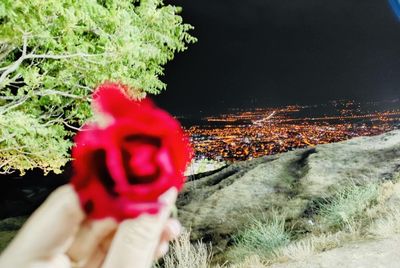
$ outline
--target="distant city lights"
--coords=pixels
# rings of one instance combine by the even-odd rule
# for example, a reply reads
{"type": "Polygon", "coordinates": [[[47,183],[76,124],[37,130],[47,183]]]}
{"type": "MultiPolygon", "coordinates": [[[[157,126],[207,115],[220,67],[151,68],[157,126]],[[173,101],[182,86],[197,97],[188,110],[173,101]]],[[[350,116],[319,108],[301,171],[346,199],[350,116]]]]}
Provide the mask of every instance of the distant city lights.
{"type": "Polygon", "coordinates": [[[289,151],[293,149],[340,141],[355,137],[377,135],[398,128],[400,121],[400,109],[374,110],[374,103],[369,103],[369,109],[364,110],[361,104],[351,101],[335,101],[325,105],[303,106],[290,106],[278,108],[261,108],[250,110],[240,110],[218,116],[207,117],[202,119],[203,123],[187,127],[186,131],[190,136],[197,158],[210,158],[216,160],[232,161],[243,160],[289,151]],[[330,109],[329,113],[312,112],[320,108],[330,109]]]}

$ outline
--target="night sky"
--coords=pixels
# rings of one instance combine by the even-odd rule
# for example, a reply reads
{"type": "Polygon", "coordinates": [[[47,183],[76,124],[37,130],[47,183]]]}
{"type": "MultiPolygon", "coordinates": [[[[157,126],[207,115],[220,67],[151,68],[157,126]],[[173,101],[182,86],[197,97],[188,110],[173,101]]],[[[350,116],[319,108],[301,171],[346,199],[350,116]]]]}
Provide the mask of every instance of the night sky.
{"type": "Polygon", "coordinates": [[[204,113],[218,113],[234,107],[250,108],[291,104],[310,104],[321,103],[336,99],[381,100],[398,98],[400,91],[400,21],[395,17],[386,0],[248,0],[244,1],[232,0],[186,0],[174,1],[165,1],[183,7],[183,19],[196,27],[192,33],[200,40],[186,51],[177,55],[173,61],[166,66],[165,76],[161,79],[168,84],[167,89],[154,99],[158,104],[175,115],[200,115],[200,110],[204,113]]]}

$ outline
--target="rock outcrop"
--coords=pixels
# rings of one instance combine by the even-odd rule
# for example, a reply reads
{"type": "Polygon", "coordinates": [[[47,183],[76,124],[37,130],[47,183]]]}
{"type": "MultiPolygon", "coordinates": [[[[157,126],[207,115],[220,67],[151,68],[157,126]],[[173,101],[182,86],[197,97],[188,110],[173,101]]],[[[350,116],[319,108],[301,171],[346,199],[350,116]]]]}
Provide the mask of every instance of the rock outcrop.
{"type": "Polygon", "coordinates": [[[224,251],[231,241],[231,237],[244,225],[248,224],[253,217],[261,217],[277,211],[291,219],[298,221],[313,213],[313,207],[316,201],[325,198],[329,198],[333,191],[349,181],[360,183],[372,181],[392,180],[400,171],[400,131],[393,131],[382,135],[373,137],[362,137],[338,143],[319,145],[313,148],[301,149],[277,155],[264,157],[245,162],[234,163],[213,174],[203,177],[199,176],[194,180],[188,182],[178,200],[179,216],[184,225],[192,230],[192,240],[201,239],[206,242],[212,242],[214,251],[219,252],[224,251]]]}

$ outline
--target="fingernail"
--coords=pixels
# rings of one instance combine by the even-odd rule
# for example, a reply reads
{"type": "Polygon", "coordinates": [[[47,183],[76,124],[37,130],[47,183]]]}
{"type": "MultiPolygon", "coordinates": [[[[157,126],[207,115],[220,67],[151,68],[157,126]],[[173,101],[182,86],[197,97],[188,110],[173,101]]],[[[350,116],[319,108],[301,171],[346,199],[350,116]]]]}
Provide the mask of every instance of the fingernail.
{"type": "Polygon", "coordinates": [[[159,252],[161,256],[165,255],[168,252],[169,248],[169,244],[165,242],[164,242],[160,245],[159,250],[159,252]]]}
{"type": "Polygon", "coordinates": [[[163,194],[160,196],[159,200],[163,203],[168,205],[174,203],[177,195],[177,189],[173,187],[174,188],[171,188],[163,194]]]}
{"type": "Polygon", "coordinates": [[[182,227],[181,226],[180,222],[176,220],[172,220],[170,223],[170,225],[171,231],[174,237],[178,237],[180,235],[182,227]]]}

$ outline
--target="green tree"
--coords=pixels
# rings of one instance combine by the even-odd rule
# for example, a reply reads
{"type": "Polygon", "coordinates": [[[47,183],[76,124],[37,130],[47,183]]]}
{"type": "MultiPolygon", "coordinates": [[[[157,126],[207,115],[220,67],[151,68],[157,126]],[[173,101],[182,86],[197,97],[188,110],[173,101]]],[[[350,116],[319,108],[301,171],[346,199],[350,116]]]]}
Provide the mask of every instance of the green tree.
{"type": "Polygon", "coordinates": [[[91,116],[90,97],[94,87],[105,80],[120,81],[130,86],[132,97],[143,97],[148,93],[157,94],[167,86],[158,78],[163,74],[163,65],[173,58],[175,53],[186,49],[186,45],[197,40],[189,34],[191,26],[182,22],[179,7],[164,5],[162,0],[46,0],[1,0],[0,5],[0,174],[19,170],[22,174],[26,169],[40,168],[46,171],[61,172],[61,168],[69,159],[70,135],[91,116]]]}

